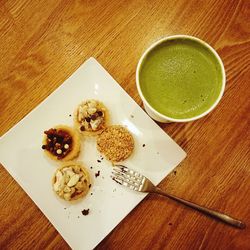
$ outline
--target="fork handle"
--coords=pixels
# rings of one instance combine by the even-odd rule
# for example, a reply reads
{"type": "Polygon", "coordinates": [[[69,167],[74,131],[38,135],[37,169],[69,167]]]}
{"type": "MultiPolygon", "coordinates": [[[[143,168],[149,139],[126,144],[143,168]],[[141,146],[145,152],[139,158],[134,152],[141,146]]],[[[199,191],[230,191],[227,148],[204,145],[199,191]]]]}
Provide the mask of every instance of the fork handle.
{"type": "Polygon", "coordinates": [[[210,216],[218,219],[228,224],[238,228],[244,229],[246,226],[244,223],[225,214],[207,208],[196,204],[194,203],[183,199],[167,193],[161,190],[160,188],[156,187],[155,188],[153,191],[155,193],[162,195],[179,202],[187,206],[195,209],[201,212],[210,216]]]}

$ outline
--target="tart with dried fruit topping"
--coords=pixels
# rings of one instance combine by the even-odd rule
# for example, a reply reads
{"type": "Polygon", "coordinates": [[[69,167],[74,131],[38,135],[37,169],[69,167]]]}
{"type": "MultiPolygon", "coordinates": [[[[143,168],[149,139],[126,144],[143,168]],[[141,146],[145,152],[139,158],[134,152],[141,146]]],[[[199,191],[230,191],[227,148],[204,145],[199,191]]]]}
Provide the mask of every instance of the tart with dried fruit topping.
{"type": "Polygon", "coordinates": [[[107,126],[108,120],[108,111],[106,107],[99,101],[95,100],[91,99],[93,100],[88,100],[84,101],[79,105],[78,106],[74,114],[74,122],[77,129],[81,134],[90,135],[94,135],[98,134],[107,126]]]}
{"type": "Polygon", "coordinates": [[[54,192],[61,198],[67,201],[77,200],[80,198],[84,197],[88,192],[91,186],[91,184],[89,174],[86,168],[79,162],[67,162],[57,169],[52,179],[52,184],[54,192]]]}
{"type": "Polygon", "coordinates": [[[47,155],[52,159],[55,160],[66,161],[71,160],[76,157],[77,157],[80,151],[80,141],[78,133],[73,129],[70,127],[64,125],[60,125],[55,127],[48,130],[44,131],[45,136],[44,136],[42,148],[47,155]]]}

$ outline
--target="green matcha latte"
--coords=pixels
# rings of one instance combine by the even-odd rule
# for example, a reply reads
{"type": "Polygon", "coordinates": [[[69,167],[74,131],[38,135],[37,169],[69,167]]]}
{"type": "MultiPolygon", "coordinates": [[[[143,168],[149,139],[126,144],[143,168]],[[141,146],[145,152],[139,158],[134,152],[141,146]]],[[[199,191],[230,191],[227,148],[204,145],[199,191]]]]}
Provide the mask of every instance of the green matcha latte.
{"type": "Polygon", "coordinates": [[[139,71],[139,83],[143,96],[154,109],[165,116],[176,119],[186,119],[195,117],[207,111],[215,103],[219,96],[223,87],[223,75],[222,68],[217,57],[213,53],[210,49],[200,42],[189,38],[171,38],[173,39],[163,41],[147,53],[142,62],[139,71]]]}

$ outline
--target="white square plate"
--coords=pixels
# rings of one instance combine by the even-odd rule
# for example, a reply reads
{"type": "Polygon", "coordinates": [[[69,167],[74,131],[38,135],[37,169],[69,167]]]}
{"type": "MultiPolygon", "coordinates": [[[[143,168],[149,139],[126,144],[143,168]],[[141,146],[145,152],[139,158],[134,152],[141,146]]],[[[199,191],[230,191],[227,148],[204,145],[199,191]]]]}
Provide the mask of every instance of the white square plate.
{"type": "Polygon", "coordinates": [[[80,155],[78,160],[83,161],[91,175],[93,184],[90,191],[86,197],[76,204],[71,204],[57,198],[52,190],[51,179],[56,168],[59,164],[46,158],[41,148],[43,131],[59,124],[73,125],[73,119],[72,114],[75,108],[84,99],[96,99],[102,101],[109,109],[112,123],[127,126],[135,138],[135,149],[133,155],[123,164],[144,174],[157,184],[176,166],[187,156],[184,151],[153,121],[147,115],[94,58],[90,58],[52,94],[0,139],[0,161],[7,170],[26,192],[51,222],[72,248],[77,249],[92,249],[140,202],[146,195],[132,191],[115,183],[110,177],[112,167],[108,161],[102,159],[96,148],[95,138],[88,138],[83,141],[80,155]],[[89,209],[89,215],[85,216],[80,212],[84,209],[89,209]],[[100,176],[95,177],[95,173],[100,170],[100,176]]]}

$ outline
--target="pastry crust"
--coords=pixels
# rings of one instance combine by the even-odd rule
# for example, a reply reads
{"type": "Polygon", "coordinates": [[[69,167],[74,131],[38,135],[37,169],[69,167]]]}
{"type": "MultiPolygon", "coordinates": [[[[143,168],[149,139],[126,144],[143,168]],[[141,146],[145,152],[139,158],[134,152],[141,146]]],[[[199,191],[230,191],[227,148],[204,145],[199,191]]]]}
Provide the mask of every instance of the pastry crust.
{"type": "MultiPolygon", "coordinates": [[[[48,141],[49,139],[47,134],[44,135],[43,142],[43,148],[46,155],[53,160],[62,161],[67,161],[71,160],[75,158],[79,155],[80,151],[80,140],[78,132],[72,128],[68,126],[64,125],[58,125],[54,127],[53,126],[52,130],[55,129],[58,133],[58,131],[62,131],[67,134],[71,137],[71,143],[69,144],[63,142],[61,146],[63,147],[62,150],[62,151],[66,150],[64,148],[65,146],[69,147],[69,149],[67,150],[66,151],[64,156],[64,152],[61,154],[62,155],[51,152],[48,148],[48,141]],[[66,146],[64,145],[67,144],[66,146]]],[[[49,131],[50,130],[46,131],[45,132],[45,133],[49,131]]]]}
{"type": "Polygon", "coordinates": [[[74,113],[74,123],[75,127],[80,134],[87,136],[95,136],[102,132],[104,128],[105,129],[109,122],[109,113],[107,109],[103,103],[97,100],[92,99],[84,101],[83,102],[79,104],[74,113]]]}
{"type": "Polygon", "coordinates": [[[97,148],[100,153],[104,154],[107,159],[112,162],[120,162],[126,159],[132,154],[134,147],[134,141],[133,137],[129,131],[124,127],[120,125],[112,125],[103,130],[101,134],[97,136],[97,148]]]}
{"type": "Polygon", "coordinates": [[[91,186],[91,183],[89,174],[87,170],[83,165],[81,162],[77,162],[69,161],[71,162],[66,162],[61,165],[56,171],[52,179],[52,187],[55,193],[61,198],[67,201],[72,201],[77,200],[85,196],[88,192],[91,186]]]}

